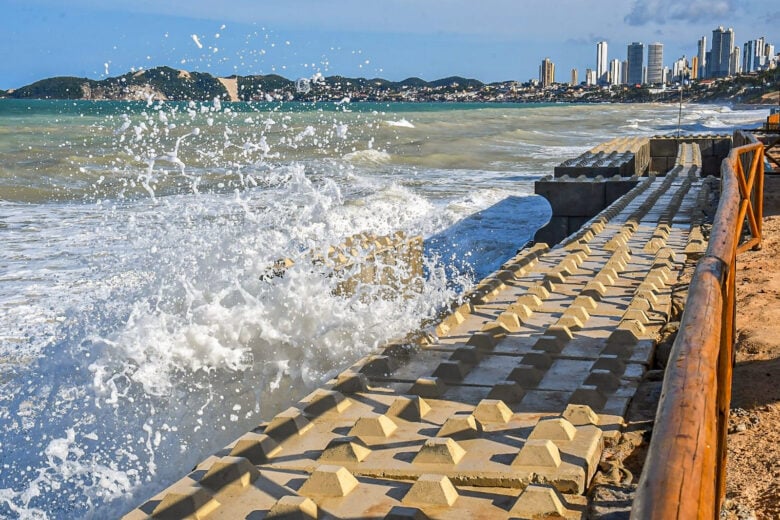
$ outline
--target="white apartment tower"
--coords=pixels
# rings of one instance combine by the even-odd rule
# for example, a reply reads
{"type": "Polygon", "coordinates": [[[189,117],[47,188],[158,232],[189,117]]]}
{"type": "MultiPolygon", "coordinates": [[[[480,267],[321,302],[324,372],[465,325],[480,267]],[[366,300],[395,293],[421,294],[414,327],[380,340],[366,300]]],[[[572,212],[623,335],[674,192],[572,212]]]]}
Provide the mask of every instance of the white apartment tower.
{"type": "Polygon", "coordinates": [[[606,41],[597,42],[597,58],[596,71],[598,84],[608,84],[608,45],[606,41]]]}
{"type": "Polygon", "coordinates": [[[657,42],[648,45],[648,51],[647,80],[648,84],[657,84],[664,83],[663,70],[663,44],[657,42]]]}

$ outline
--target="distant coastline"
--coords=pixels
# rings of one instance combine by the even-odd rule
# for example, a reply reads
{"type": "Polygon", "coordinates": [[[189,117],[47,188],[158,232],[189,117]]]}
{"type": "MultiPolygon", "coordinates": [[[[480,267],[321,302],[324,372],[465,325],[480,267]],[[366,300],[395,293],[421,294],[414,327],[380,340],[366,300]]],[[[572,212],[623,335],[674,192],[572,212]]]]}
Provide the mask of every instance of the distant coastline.
{"type": "MultiPolygon", "coordinates": [[[[297,101],[448,102],[485,102],[530,103],[546,102],[585,103],[622,102],[633,103],[656,102],[675,102],[680,98],[679,85],[651,88],[647,86],[622,86],[603,87],[579,85],[557,84],[544,88],[529,82],[506,81],[487,84],[475,79],[454,76],[428,82],[415,77],[396,82],[378,78],[350,78],[339,76],[318,76],[295,81],[276,75],[231,76],[224,78],[201,72],[190,72],[167,67],[158,67],[101,80],[73,77],[57,77],[44,79],[23,87],[0,92],[1,98],[30,99],[45,99],[159,101],[208,101],[218,98],[224,101],[297,101]]],[[[688,102],[723,102],[745,104],[777,104],[780,91],[780,68],[761,73],[692,83],[683,87],[683,97],[688,102]]]]}

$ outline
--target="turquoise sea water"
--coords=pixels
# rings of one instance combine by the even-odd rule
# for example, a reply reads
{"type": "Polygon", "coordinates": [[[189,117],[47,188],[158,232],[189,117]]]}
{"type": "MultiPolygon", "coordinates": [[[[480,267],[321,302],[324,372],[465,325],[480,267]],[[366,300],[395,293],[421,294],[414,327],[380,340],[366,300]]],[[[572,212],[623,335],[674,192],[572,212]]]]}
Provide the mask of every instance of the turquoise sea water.
{"type": "MultiPolygon", "coordinates": [[[[551,172],[554,165],[614,136],[676,132],[678,106],[642,105],[277,104],[74,102],[0,100],[0,518],[114,518],[183,475],[198,461],[285,406],[378,344],[406,333],[524,244],[550,215],[545,201],[532,196],[534,180],[551,172]],[[372,299],[379,289],[365,286],[355,298],[335,293],[339,275],[299,263],[284,278],[260,279],[275,259],[325,251],[358,231],[388,234],[398,230],[425,238],[427,280],[422,292],[372,299]]],[[[693,105],[684,107],[682,132],[726,132],[764,120],[766,112],[693,105]]]]}

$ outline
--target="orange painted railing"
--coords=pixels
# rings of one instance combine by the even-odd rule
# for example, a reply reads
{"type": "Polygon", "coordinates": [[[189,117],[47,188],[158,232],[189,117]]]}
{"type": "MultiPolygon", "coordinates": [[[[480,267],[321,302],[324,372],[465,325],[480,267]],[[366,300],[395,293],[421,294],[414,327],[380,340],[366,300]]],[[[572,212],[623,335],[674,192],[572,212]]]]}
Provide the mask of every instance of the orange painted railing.
{"type": "Polygon", "coordinates": [[[730,403],[735,331],[735,271],[737,254],[749,248],[760,248],[762,231],[764,168],[763,145],[751,135],[738,131],[734,136],[735,147],[721,165],[721,194],[706,253],[697,265],[690,287],[682,322],[672,349],[664,380],[650,445],[631,514],[631,519],[718,519],[725,490],[726,440],[730,403]],[[742,239],[746,221],[750,237],[742,239]]]}

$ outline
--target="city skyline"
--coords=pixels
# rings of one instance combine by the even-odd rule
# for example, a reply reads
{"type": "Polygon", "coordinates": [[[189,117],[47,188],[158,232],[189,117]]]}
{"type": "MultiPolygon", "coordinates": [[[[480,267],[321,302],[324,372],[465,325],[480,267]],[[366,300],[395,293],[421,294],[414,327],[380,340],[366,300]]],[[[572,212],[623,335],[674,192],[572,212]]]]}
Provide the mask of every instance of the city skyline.
{"type": "Polygon", "coordinates": [[[665,57],[694,56],[696,39],[720,25],[733,27],[738,35],[766,36],[768,40],[777,41],[777,29],[770,24],[780,11],[741,0],[692,1],[683,9],[670,0],[633,1],[609,0],[591,6],[575,0],[551,0],[545,3],[490,0],[475,5],[467,0],[441,0],[415,4],[404,0],[388,0],[377,5],[351,0],[337,0],[327,3],[305,0],[287,4],[263,0],[236,0],[226,7],[202,0],[157,2],[150,0],[100,2],[96,0],[73,0],[65,6],[52,0],[4,0],[4,16],[0,23],[0,89],[15,88],[52,76],[77,76],[98,79],[162,65],[226,76],[277,73],[291,78],[308,77],[314,74],[381,77],[397,81],[414,75],[428,80],[454,75],[472,77],[486,82],[537,78],[539,61],[548,55],[560,71],[595,68],[595,44],[606,41],[610,59],[625,59],[625,46],[632,41],[663,42],[665,57]]]}

